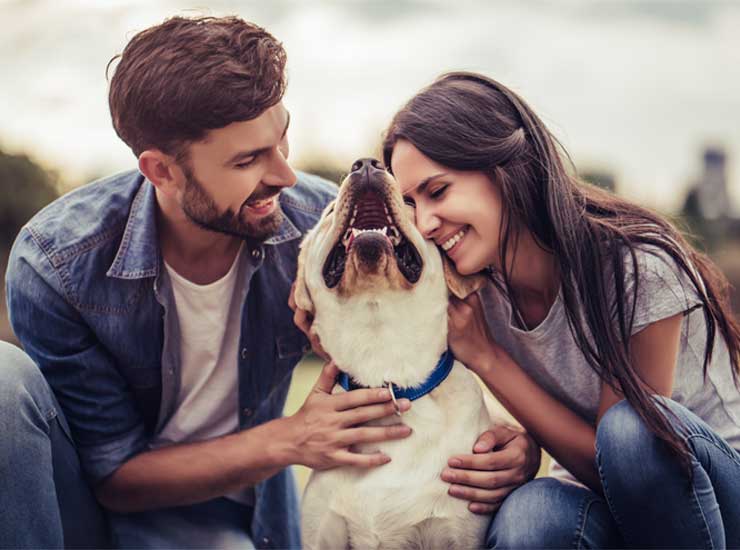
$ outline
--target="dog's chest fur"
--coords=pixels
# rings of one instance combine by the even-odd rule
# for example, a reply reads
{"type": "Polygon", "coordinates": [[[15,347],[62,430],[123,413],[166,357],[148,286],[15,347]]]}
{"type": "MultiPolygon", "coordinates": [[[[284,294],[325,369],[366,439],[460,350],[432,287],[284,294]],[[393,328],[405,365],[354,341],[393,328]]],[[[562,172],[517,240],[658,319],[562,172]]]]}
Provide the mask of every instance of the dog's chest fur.
{"type": "Polygon", "coordinates": [[[383,419],[373,424],[389,424],[403,422],[412,428],[413,434],[405,439],[365,445],[354,449],[360,452],[382,451],[391,457],[391,462],[375,469],[340,468],[312,474],[304,499],[304,525],[321,521],[322,509],[342,519],[348,527],[348,537],[352,547],[361,548],[435,546],[449,547],[450,541],[462,547],[467,540],[474,546],[480,543],[481,530],[485,529],[490,518],[473,515],[467,508],[467,502],[450,497],[447,493],[449,484],[441,480],[441,473],[452,455],[470,453],[478,435],[491,426],[480,388],[473,376],[457,361],[447,379],[429,394],[413,402],[411,409],[402,416],[383,419]],[[443,527],[444,534],[436,532],[443,527]]]}

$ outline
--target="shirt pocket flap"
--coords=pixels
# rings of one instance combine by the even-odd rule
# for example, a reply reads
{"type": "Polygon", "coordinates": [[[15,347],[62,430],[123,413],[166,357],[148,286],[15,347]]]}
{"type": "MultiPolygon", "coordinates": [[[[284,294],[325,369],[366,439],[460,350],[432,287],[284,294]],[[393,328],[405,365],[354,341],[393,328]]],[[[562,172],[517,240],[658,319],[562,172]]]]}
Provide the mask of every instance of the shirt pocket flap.
{"type": "Polygon", "coordinates": [[[311,349],[310,343],[305,335],[302,332],[294,331],[289,333],[278,336],[276,341],[277,355],[279,359],[286,359],[300,357],[311,349]]]}

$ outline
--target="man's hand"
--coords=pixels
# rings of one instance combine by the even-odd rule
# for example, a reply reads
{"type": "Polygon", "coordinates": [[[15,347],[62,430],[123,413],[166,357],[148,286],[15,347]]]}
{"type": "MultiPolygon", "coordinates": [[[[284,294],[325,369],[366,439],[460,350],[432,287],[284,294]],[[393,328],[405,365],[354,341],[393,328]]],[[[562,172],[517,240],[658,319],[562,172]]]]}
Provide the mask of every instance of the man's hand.
{"type": "Polygon", "coordinates": [[[309,311],[298,308],[294,298],[295,288],[295,283],[292,283],[290,291],[288,305],[294,313],[294,323],[308,338],[314,352],[322,358],[328,361],[331,359],[321,345],[318,335],[310,330],[313,322],[313,317],[309,311]]]}
{"type": "MultiPolygon", "coordinates": [[[[299,412],[283,420],[290,423],[291,450],[294,458],[291,462],[322,470],[340,466],[373,467],[389,462],[391,458],[382,453],[362,454],[349,450],[352,445],[404,438],[411,434],[411,429],[405,425],[357,427],[363,423],[395,414],[395,409],[388,390],[382,388],[360,389],[338,394],[331,395],[339,369],[330,361],[324,367],[314,387],[299,412]]],[[[398,399],[402,411],[410,410],[411,402],[406,399],[398,399]]]]}
{"type": "Polygon", "coordinates": [[[532,438],[523,430],[503,425],[497,425],[480,435],[473,448],[473,454],[450,457],[448,462],[449,468],[442,471],[442,479],[451,483],[449,494],[454,497],[470,501],[468,508],[471,512],[481,514],[491,514],[498,509],[508,494],[521,485],[533,478],[539,468],[540,460],[540,448],[532,438]]]}

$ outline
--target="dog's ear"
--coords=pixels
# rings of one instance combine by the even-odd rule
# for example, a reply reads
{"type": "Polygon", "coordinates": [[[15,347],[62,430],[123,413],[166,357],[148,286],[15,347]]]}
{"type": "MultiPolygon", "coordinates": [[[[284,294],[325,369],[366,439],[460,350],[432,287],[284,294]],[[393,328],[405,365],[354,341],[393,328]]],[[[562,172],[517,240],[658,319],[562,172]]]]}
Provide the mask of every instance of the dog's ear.
{"type": "Polygon", "coordinates": [[[314,305],[309,291],[305,281],[305,262],[308,251],[308,245],[313,235],[311,231],[304,239],[300,246],[300,250],[297,261],[297,273],[295,282],[294,299],[298,308],[305,310],[312,314],[314,313],[314,305]]]}
{"type": "Polygon", "coordinates": [[[442,260],[445,278],[448,289],[451,294],[460,299],[464,299],[471,294],[484,286],[487,280],[485,276],[481,273],[477,273],[472,275],[462,275],[458,273],[453,263],[442,253],[442,260]]]}
{"type": "Polygon", "coordinates": [[[305,281],[305,268],[306,258],[312,241],[317,233],[319,227],[326,223],[328,218],[334,210],[336,200],[332,200],[325,208],[319,221],[314,228],[307,233],[300,245],[300,250],[297,262],[297,273],[295,283],[294,299],[297,307],[313,314],[315,309],[311,296],[305,281]]]}

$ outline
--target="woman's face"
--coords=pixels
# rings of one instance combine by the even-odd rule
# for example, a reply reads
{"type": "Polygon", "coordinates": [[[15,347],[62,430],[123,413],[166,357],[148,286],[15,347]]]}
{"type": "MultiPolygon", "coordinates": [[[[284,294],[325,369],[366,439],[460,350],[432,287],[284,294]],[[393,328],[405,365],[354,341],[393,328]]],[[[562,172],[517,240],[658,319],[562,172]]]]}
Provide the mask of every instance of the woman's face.
{"type": "Polygon", "coordinates": [[[458,171],[439,164],[424,155],[407,140],[399,140],[394,147],[391,158],[391,169],[400,186],[407,204],[413,206],[416,226],[425,238],[433,239],[454,263],[458,272],[464,275],[475,273],[490,265],[498,266],[500,224],[502,216],[502,204],[499,189],[485,173],[476,171],[458,171]]]}

